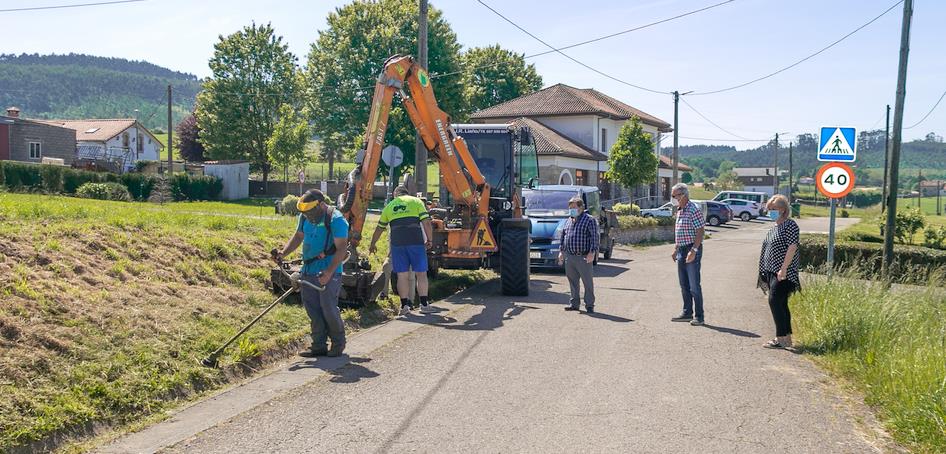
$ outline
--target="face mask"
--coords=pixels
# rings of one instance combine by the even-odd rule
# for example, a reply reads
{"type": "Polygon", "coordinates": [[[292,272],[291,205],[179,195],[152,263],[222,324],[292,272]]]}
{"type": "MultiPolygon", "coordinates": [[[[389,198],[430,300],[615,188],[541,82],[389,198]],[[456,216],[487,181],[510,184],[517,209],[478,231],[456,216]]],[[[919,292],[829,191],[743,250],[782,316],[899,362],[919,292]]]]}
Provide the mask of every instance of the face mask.
{"type": "Polygon", "coordinates": [[[768,213],[769,218],[774,221],[779,219],[781,213],[777,210],[769,210],[768,213]]]}
{"type": "Polygon", "coordinates": [[[579,213],[577,208],[569,208],[569,216],[575,218],[573,217],[577,217],[579,213]]]}

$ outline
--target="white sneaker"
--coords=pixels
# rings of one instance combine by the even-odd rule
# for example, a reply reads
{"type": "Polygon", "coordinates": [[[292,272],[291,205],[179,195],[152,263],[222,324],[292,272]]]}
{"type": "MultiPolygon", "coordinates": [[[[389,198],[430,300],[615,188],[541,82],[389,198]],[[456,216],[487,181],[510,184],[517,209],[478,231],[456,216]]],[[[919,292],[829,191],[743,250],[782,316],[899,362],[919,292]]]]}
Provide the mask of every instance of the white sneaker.
{"type": "Polygon", "coordinates": [[[400,316],[404,316],[409,315],[411,310],[410,306],[404,305],[403,307],[402,305],[399,314],[400,316]]]}
{"type": "Polygon", "coordinates": [[[424,314],[428,314],[437,312],[437,309],[431,305],[429,304],[425,304],[427,305],[421,305],[420,310],[420,312],[424,314]]]}

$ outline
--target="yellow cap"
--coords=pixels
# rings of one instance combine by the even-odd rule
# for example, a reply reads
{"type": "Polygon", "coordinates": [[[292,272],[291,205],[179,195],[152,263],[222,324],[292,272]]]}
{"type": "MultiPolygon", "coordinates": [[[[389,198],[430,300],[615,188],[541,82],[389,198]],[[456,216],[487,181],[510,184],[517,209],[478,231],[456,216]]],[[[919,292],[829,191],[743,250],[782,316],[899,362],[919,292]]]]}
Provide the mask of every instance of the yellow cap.
{"type": "Polygon", "coordinates": [[[303,202],[302,198],[300,198],[297,203],[297,209],[301,212],[306,212],[318,206],[322,202],[318,200],[314,200],[310,202],[303,202]]]}

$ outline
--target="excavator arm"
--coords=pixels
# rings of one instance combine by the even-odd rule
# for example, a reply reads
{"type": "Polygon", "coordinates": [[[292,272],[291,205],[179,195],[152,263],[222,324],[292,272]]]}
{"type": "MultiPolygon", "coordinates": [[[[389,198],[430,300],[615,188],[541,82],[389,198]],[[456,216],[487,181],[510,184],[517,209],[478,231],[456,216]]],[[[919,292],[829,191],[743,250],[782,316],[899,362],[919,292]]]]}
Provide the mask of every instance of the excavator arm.
{"type": "Polygon", "coordinates": [[[350,225],[350,238],[353,248],[361,240],[368,206],[373,196],[373,186],[378,173],[390,111],[395,93],[399,93],[408,115],[430,154],[439,164],[444,184],[451,195],[454,204],[464,206],[474,223],[488,216],[490,188],[470,153],[464,140],[455,134],[448,114],[439,109],[428,74],[411,56],[394,56],[387,60],[376,83],[366,132],[364,153],[360,165],[353,170],[348,179],[348,188],[341,203],[342,210],[350,225]]]}

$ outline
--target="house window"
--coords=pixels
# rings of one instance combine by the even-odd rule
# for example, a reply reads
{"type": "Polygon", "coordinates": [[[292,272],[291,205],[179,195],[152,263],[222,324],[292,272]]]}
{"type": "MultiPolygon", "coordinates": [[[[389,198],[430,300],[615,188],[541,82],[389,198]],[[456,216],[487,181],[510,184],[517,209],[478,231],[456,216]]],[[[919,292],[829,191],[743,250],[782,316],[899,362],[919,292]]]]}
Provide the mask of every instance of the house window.
{"type": "Polygon", "coordinates": [[[39,142],[29,142],[29,158],[32,159],[38,160],[42,158],[41,143],[39,142]]]}
{"type": "Polygon", "coordinates": [[[588,171],[579,169],[575,171],[575,185],[587,185],[588,175],[588,171]]]}
{"type": "Polygon", "coordinates": [[[606,145],[607,143],[607,129],[603,128],[602,127],[601,132],[600,149],[601,152],[606,154],[608,153],[608,149],[606,145]]]}

